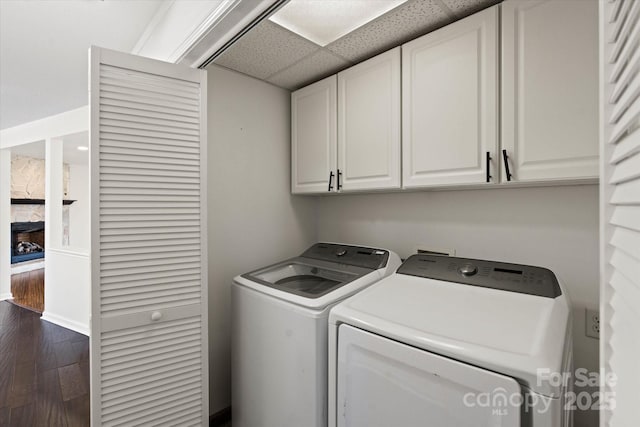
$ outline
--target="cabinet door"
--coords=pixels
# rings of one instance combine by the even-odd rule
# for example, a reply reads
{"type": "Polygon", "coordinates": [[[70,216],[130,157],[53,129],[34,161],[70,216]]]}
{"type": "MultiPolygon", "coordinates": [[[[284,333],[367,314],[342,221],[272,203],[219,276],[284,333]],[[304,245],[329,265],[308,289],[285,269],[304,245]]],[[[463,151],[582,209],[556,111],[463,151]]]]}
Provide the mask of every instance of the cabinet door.
{"type": "MultiPolygon", "coordinates": [[[[502,33],[503,37],[502,118],[502,148],[507,150],[512,181],[530,181],[598,177],[598,2],[594,0],[565,1],[545,0],[503,2],[502,33]]],[[[503,167],[502,180],[507,180],[503,167]]]]}
{"type": "Polygon", "coordinates": [[[326,193],[331,185],[333,191],[336,187],[336,172],[337,161],[336,149],[337,131],[336,127],[337,117],[337,77],[334,75],[292,93],[292,193],[326,193]]]}
{"type": "Polygon", "coordinates": [[[497,32],[498,6],[495,6],[403,45],[402,76],[403,115],[402,129],[403,137],[402,148],[403,186],[407,188],[454,184],[471,184],[487,182],[486,167],[492,167],[490,182],[497,181],[497,174],[493,172],[496,164],[497,136],[498,41],[497,32]],[[491,165],[487,165],[487,151],[493,160],[491,165]]]}
{"type": "Polygon", "coordinates": [[[338,173],[340,186],[343,191],[356,190],[400,188],[400,47],[394,49],[348,69],[338,74],[338,173]]]}

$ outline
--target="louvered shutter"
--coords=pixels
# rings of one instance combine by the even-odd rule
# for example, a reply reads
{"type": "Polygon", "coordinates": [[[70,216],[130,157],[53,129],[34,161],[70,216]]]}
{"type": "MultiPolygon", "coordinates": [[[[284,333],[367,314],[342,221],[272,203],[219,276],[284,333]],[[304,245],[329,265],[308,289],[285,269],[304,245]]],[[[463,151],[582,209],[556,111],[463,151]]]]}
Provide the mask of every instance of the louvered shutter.
{"type": "Polygon", "coordinates": [[[600,4],[601,38],[601,89],[602,101],[601,120],[602,124],[601,213],[601,372],[615,375],[617,382],[605,384],[602,389],[606,396],[611,396],[615,402],[613,406],[601,410],[601,425],[614,427],[635,425],[639,422],[640,386],[640,98],[640,0],[603,0],[600,4]]]}
{"type": "Polygon", "coordinates": [[[206,72],[98,48],[91,48],[90,68],[92,230],[91,417],[93,426],[156,425],[200,426],[208,424],[206,217],[206,72]]]}

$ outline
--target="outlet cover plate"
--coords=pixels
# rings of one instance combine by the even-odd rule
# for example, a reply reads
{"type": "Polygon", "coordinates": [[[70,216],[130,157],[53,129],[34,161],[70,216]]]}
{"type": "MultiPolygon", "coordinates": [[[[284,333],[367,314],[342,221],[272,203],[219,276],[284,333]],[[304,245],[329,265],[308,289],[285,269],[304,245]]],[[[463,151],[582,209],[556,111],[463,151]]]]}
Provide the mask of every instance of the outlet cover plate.
{"type": "Polygon", "coordinates": [[[599,339],[600,335],[600,317],[599,310],[587,309],[585,311],[585,322],[586,336],[594,338],[599,339]]]}

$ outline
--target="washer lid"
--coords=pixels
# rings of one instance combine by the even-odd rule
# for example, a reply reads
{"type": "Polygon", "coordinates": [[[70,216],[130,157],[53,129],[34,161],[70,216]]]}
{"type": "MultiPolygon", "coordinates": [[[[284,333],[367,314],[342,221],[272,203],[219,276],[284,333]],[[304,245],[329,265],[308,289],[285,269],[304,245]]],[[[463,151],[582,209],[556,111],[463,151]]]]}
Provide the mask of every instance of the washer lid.
{"type": "Polygon", "coordinates": [[[569,308],[564,295],[552,298],[430,279],[396,273],[382,280],[333,308],[330,315],[330,324],[346,323],[419,348],[514,377],[534,391],[549,396],[559,396],[561,388],[539,377],[539,369],[546,369],[553,373],[562,373],[565,342],[569,326],[569,308]]]}
{"type": "Polygon", "coordinates": [[[329,293],[346,284],[372,271],[373,270],[352,266],[347,266],[319,260],[314,260],[298,257],[242,275],[246,278],[281,291],[298,295],[307,298],[318,298],[329,293]]]}
{"type": "Polygon", "coordinates": [[[329,243],[317,243],[310,247],[300,256],[242,275],[245,278],[281,291],[313,299],[323,296],[375,270],[385,267],[388,262],[389,254],[387,250],[329,243]]]}

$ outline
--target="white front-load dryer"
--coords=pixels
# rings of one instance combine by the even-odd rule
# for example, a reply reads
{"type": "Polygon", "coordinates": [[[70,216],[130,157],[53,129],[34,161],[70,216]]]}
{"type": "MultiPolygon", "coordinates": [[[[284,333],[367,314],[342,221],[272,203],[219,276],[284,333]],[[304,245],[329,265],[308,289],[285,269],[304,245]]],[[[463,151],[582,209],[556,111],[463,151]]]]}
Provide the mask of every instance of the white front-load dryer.
{"type": "Polygon", "coordinates": [[[563,409],[569,383],[557,379],[567,378],[572,368],[570,308],[566,293],[552,272],[543,268],[487,261],[415,254],[407,259],[395,273],[337,305],[330,311],[329,323],[329,426],[350,427],[426,426],[449,427],[564,427],[571,425],[571,413],[563,409]]]}
{"type": "Polygon", "coordinates": [[[236,277],[232,287],[232,417],[234,427],[327,427],[327,334],[329,309],[335,304],[394,272],[401,263],[397,255],[389,250],[330,243],[317,243],[297,257],[236,277]]]}

